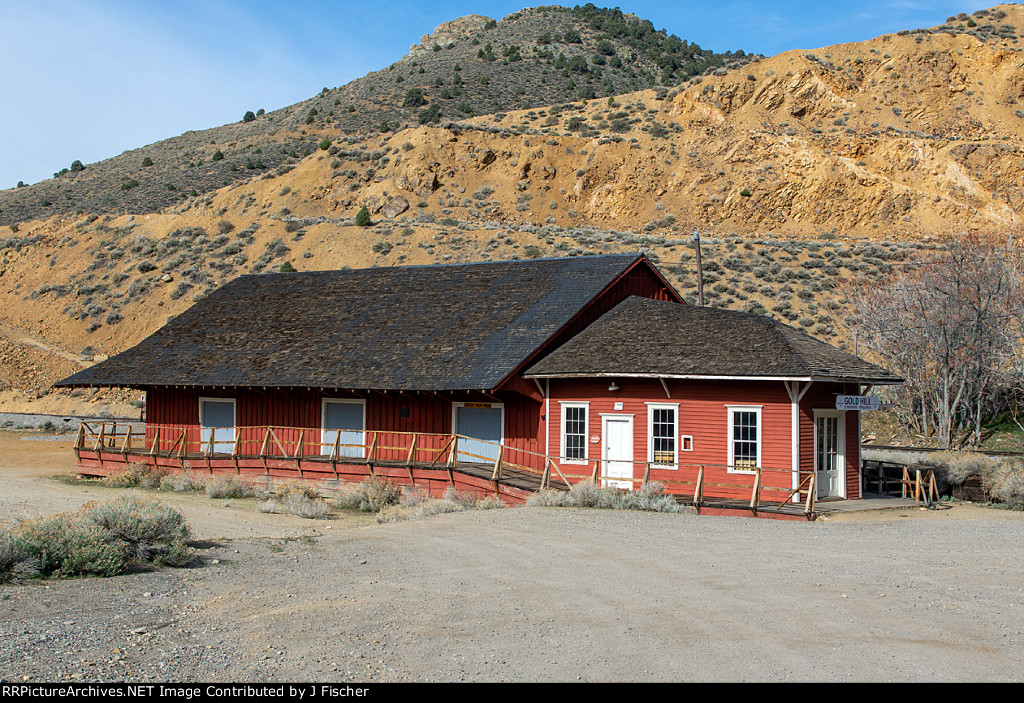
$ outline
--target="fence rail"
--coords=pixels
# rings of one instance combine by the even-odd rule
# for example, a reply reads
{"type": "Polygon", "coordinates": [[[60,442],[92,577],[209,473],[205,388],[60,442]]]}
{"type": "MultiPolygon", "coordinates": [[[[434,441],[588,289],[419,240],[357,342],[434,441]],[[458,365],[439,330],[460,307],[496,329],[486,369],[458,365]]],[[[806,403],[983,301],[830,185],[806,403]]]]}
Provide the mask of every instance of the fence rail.
{"type": "Polygon", "coordinates": [[[358,463],[374,466],[400,466],[409,469],[412,480],[412,468],[442,468],[450,472],[470,465],[477,469],[487,466],[494,484],[517,472],[539,478],[539,489],[553,488],[568,489],[575,483],[589,480],[604,485],[627,485],[634,490],[656,481],[699,511],[712,498],[744,503],[754,514],[761,510],[780,510],[792,501],[803,502],[805,516],[814,516],[817,487],[815,473],[798,473],[790,469],[761,467],[739,472],[726,465],[681,463],[668,466],[654,462],[614,461],[633,465],[630,476],[609,473],[610,460],[596,459],[586,461],[587,473],[577,473],[580,462],[569,457],[548,455],[505,444],[485,441],[457,434],[372,430],[332,430],[275,426],[202,428],[117,422],[109,423],[82,423],[76,439],[75,451],[118,453],[125,455],[170,458],[204,461],[211,472],[213,459],[231,459],[240,473],[238,459],[259,459],[265,471],[269,471],[267,461],[294,461],[299,476],[303,478],[303,462],[316,461],[335,465],[358,463]]]}

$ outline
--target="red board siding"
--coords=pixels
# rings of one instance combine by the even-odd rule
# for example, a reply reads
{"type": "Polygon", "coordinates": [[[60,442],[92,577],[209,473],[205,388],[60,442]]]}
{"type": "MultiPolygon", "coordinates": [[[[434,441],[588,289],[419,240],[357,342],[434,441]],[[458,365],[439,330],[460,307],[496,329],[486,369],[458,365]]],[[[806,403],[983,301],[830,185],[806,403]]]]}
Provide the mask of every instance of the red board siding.
{"type": "MultiPolygon", "coordinates": [[[[600,459],[602,444],[589,442],[592,436],[602,437],[602,413],[633,415],[634,479],[642,479],[648,455],[648,403],[678,403],[677,434],[693,436],[692,451],[679,449],[679,469],[651,469],[651,480],[665,482],[667,492],[692,493],[693,483],[673,485],[673,481],[695,482],[700,465],[705,465],[705,481],[736,485],[718,487],[714,494],[722,497],[749,498],[754,476],[744,473],[730,473],[724,468],[728,463],[728,435],[729,405],[761,406],[761,464],[763,468],[789,470],[791,466],[791,408],[789,399],[782,382],[727,382],[666,380],[671,398],[657,380],[616,379],[619,390],[609,391],[610,380],[597,381],[551,380],[550,427],[550,454],[558,456],[562,455],[561,440],[562,414],[560,401],[589,401],[588,438],[589,466],[560,462],[563,473],[591,474],[594,459],[600,459]],[[623,402],[621,411],[614,408],[614,402],[623,402]]],[[[764,499],[783,498],[792,481],[791,474],[765,471],[762,478],[764,499]]]]}
{"type": "MultiPolygon", "coordinates": [[[[334,394],[308,390],[296,391],[241,389],[195,390],[193,389],[149,389],[147,396],[147,421],[149,425],[169,427],[185,430],[190,451],[198,451],[206,437],[199,437],[199,398],[230,398],[236,400],[236,424],[241,428],[239,454],[260,454],[266,437],[265,427],[284,428],[274,430],[275,439],[269,439],[267,453],[280,453],[277,440],[288,454],[295,453],[301,435],[305,454],[317,453],[321,439],[323,399],[359,399],[365,401],[367,444],[373,441],[374,433],[378,433],[376,456],[383,460],[405,460],[411,441],[410,433],[449,434],[452,430],[452,401],[505,402],[505,444],[511,448],[506,460],[542,471],[544,459],[515,450],[543,453],[540,437],[542,403],[517,393],[504,393],[494,398],[471,393],[455,394],[450,399],[433,393],[372,392],[358,396],[351,393],[334,394]]],[[[422,437],[417,440],[417,447],[441,451],[444,444],[438,437],[422,437]]],[[[168,450],[179,437],[164,430],[161,436],[161,447],[168,450]]],[[[146,437],[151,440],[156,430],[150,426],[146,437]]]]}

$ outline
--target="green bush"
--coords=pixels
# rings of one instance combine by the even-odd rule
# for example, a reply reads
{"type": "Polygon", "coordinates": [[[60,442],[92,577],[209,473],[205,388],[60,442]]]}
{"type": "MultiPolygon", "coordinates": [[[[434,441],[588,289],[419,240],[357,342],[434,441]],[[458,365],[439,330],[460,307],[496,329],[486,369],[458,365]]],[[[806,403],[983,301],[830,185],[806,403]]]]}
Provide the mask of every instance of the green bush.
{"type": "Polygon", "coordinates": [[[214,153],[211,158],[212,161],[218,161],[224,159],[224,155],[222,151],[218,149],[214,153]]]}
{"type": "Polygon", "coordinates": [[[325,151],[329,149],[332,143],[330,139],[325,137],[320,141],[319,145],[319,149],[325,151]]]}
{"type": "Polygon", "coordinates": [[[256,115],[251,111],[247,111],[243,117],[243,122],[247,123],[252,122],[256,120],[256,115]]]}
{"type": "Polygon", "coordinates": [[[368,208],[364,205],[358,212],[355,218],[355,224],[362,227],[371,226],[371,217],[368,208]]]}

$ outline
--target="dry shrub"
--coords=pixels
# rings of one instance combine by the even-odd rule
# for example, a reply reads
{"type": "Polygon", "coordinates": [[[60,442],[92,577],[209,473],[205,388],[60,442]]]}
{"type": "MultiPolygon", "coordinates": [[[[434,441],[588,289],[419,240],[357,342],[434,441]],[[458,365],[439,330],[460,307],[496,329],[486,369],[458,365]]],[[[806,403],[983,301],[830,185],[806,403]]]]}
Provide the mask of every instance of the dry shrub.
{"type": "Polygon", "coordinates": [[[1015,457],[1004,460],[992,470],[982,474],[982,482],[987,493],[994,499],[1012,509],[1019,510],[1024,510],[1024,460],[1015,457]]]}
{"type": "Polygon", "coordinates": [[[622,510],[639,510],[672,513],[682,512],[682,507],[671,495],[664,493],[664,486],[657,482],[646,483],[638,492],[612,487],[599,487],[592,481],[588,480],[573,485],[568,492],[548,489],[535,494],[526,501],[529,507],[589,507],[622,510]]]}
{"type": "Polygon", "coordinates": [[[261,512],[270,513],[285,513],[309,519],[325,519],[329,517],[331,508],[316,489],[306,484],[294,482],[288,482],[279,486],[262,501],[257,506],[261,512]]]}
{"type": "Polygon", "coordinates": [[[189,529],[182,515],[172,508],[137,495],[127,495],[112,501],[101,503],[89,503],[81,509],[80,514],[102,529],[121,545],[128,560],[134,562],[173,566],[183,566],[191,560],[191,553],[187,546],[190,535],[189,529]]]}
{"type": "Polygon", "coordinates": [[[186,469],[180,474],[169,474],[163,477],[160,482],[160,490],[178,492],[192,492],[205,490],[206,485],[206,481],[192,472],[186,469]]]}
{"type": "Polygon", "coordinates": [[[951,450],[935,452],[929,455],[923,463],[934,467],[940,490],[945,490],[948,486],[961,486],[969,476],[976,475],[984,476],[996,470],[1000,462],[993,458],[976,452],[951,450]]]}
{"type": "Polygon", "coordinates": [[[345,490],[334,502],[334,506],[340,509],[360,510],[366,512],[378,512],[385,507],[399,504],[402,496],[400,489],[396,486],[375,476],[367,478],[353,490],[345,490]]]}
{"type": "Polygon", "coordinates": [[[103,482],[111,486],[120,488],[133,487],[138,487],[146,489],[155,489],[160,487],[162,478],[170,473],[170,470],[164,467],[150,465],[138,462],[129,463],[123,470],[113,472],[104,478],[103,482]]]}
{"type": "Polygon", "coordinates": [[[530,507],[566,507],[570,505],[569,492],[552,489],[545,489],[530,496],[526,501],[526,505],[530,507]]]}
{"type": "Polygon", "coordinates": [[[192,556],[187,544],[190,534],[182,516],[175,510],[135,494],[130,494],[108,502],[87,504],[78,511],[22,521],[9,530],[0,532],[0,581],[18,575],[41,575],[45,577],[110,576],[126,573],[133,563],[178,566],[187,564],[192,556]]]}
{"type": "Polygon", "coordinates": [[[39,572],[38,559],[34,558],[27,548],[23,541],[8,532],[0,532],[0,583],[33,576],[39,572]]]}
{"type": "Polygon", "coordinates": [[[411,506],[392,505],[384,508],[379,512],[376,520],[380,523],[390,523],[427,517],[442,514],[460,512],[467,510],[463,505],[446,499],[429,499],[417,505],[411,506]]]}
{"type": "Polygon", "coordinates": [[[496,496],[487,496],[479,498],[472,494],[458,491],[453,487],[448,487],[443,499],[433,499],[426,497],[420,500],[404,501],[398,505],[387,506],[380,511],[377,517],[378,523],[390,523],[428,517],[435,515],[476,510],[485,510],[496,509],[505,507],[504,503],[496,496]]]}
{"type": "Polygon", "coordinates": [[[13,536],[35,560],[39,574],[45,577],[100,576],[111,576],[125,573],[129,567],[130,561],[123,546],[99,525],[80,514],[68,512],[46,517],[23,521],[14,527],[13,536]]]}
{"type": "Polygon", "coordinates": [[[233,475],[222,475],[217,477],[207,485],[205,489],[208,497],[214,499],[237,499],[246,498],[254,496],[256,492],[254,487],[249,483],[233,475]]]}

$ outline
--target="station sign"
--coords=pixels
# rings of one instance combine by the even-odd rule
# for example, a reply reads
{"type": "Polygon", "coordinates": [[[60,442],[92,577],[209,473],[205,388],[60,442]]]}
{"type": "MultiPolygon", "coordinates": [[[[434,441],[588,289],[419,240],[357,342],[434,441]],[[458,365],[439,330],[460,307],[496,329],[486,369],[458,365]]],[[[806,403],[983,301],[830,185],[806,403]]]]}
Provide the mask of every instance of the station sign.
{"type": "Polygon", "coordinates": [[[840,410],[861,411],[875,411],[880,409],[880,401],[878,397],[874,396],[840,395],[836,397],[836,408],[840,410]]]}

